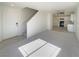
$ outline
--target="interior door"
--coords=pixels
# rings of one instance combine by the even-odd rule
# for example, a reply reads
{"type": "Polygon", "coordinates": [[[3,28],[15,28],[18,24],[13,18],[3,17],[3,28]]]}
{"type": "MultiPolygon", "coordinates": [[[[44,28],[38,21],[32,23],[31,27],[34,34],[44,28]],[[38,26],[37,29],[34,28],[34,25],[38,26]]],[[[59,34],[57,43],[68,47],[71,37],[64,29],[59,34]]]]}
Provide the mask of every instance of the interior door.
{"type": "Polygon", "coordinates": [[[6,7],[2,10],[4,10],[3,15],[3,39],[5,39],[16,36],[17,34],[17,28],[16,24],[18,16],[17,18],[17,11],[13,8],[6,7]]]}

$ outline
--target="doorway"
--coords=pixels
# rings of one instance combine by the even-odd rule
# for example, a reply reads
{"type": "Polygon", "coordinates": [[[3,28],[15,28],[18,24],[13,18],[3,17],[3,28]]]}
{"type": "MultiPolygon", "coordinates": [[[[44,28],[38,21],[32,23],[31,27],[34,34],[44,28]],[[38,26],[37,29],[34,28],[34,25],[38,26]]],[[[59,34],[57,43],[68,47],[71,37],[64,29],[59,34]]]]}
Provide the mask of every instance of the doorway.
{"type": "Polygon", "coordinates": [[[53,31],[63,32],[67,32],[67,25],[69,24],[69,20],[70,18],[69,17],[71,16],[67,16],[63,14],[65,13],[62,14],[59,13],[55,14],[53,16],[53,31]]]}

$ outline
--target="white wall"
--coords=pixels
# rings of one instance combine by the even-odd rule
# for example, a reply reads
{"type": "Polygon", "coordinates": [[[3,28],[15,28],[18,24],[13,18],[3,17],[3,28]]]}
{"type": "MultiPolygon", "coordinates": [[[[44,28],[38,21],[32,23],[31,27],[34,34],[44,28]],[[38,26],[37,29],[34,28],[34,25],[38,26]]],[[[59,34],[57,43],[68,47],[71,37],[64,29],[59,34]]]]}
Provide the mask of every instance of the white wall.
{"type": "Polygon", "coordinates": [[[48,30],[52,30],[53,28],[53,13],[50,13],[49,11],[47,18],[48,16],[47,20],[47,24],[48,30]]]}
{"type": "Polygon", "coordinates": [[[0,42],[2,39],[2,16],[1,18],[2,15],[2,11],[1,13],[2,10],[0,5],[0,42]]]}
{"type": "Polygon", "coordinates": [[[76,34],[77,28],[77,10],[75,10],[74,15],[74,21],[73,19],[74,23],[74,31],[76,34]]]}
{"type": "Polygon", "coordinates": [[[74,22],[74,18],[75,14],[74,13],[70,15],[70,21],[73,22],[74,22]]]}
{"type": "Polygon", "coordinates": [[[75,23],[77,24],[75,24],[76,32],[77,39],[79,40],[79,7],[77,7],[76,14],[76,19],[75,23]]]}
{"type": "Polygon", "coordinates": [[[20,29],[21,28],[20,32],[24,33],[24,36],[27,31],[27,28],[26,23],[34,16],[37,11],[38,10],[36,10],[29,8],[25,7],[27,8],[22,9],[22,20],[20,20],[21,24],[21,25],[20,29]]]}
{"type": "Polygon", "coordinates": [[[20,35],[23,35],[26,30],[25,29],[25,25],[27,25],[23,23],[25,23],[27,22],[25,21],[32,17],[35,12],[37,11],[29,8],[27,8],[26,7],[25,12],[23,8],[17,7],[1,6],[0,13],[1,17],[0,15],[0,37],[1,39],[0,40],[8,39],[9,38],[20,35]],[[19,25],[16,25],[16,21],[18,24],[19,25]],[[2,35],[2,39],[1,37],[2,35]],[[2,10],[1,11],[1,9],[2,9],[2,10]],[[2,14],[2,15],[1,16],[1,14],[2,14]],[[27,17],[24,17],[25,16],[27,17]],[[1,27],[2,27],[2,28],[1,29],[1,27]],[[2,34],[1,35],[1,33],[2,33],[2,34]]]}
{"type": "Polygon", "coordinates": [[[28,38],[41,32],[45,30],[47,30],[47,17],[48,17],[47,13],[39,11],[40,12],[37,12],[33,18],[27,23],[27,38],[28,38]]]}

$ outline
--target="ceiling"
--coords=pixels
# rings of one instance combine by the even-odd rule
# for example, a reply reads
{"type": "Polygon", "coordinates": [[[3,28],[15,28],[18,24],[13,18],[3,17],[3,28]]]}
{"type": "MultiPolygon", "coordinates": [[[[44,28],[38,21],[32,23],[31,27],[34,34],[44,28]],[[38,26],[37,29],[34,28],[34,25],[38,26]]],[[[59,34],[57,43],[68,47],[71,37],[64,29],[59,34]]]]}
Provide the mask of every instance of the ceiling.
{"type": "Polygon", "coordinates": [[[64,10],[73,11],[76,7],[78,3],[79,2],[0,2],[0,5],[13,6],[11,5],[21,7],[23,8],[26,7],[32,8],[37,10],[48,11],[53,11],[51,12],[59,10],[64,10]]]}

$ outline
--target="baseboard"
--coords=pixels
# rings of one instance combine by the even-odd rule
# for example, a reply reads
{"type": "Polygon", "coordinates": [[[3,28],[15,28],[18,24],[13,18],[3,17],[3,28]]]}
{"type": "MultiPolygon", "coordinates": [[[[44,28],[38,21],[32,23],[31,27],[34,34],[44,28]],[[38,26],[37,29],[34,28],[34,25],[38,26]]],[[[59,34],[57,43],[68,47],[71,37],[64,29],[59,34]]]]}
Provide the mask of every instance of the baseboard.
{"type": "Polygon", "coordinates": [[[10,39],[17,38],[15,37],[25,36],[23,35],[17,35],[19,36],[14,36],[9,38],[0,40],[0,42],[10,39]]]}

